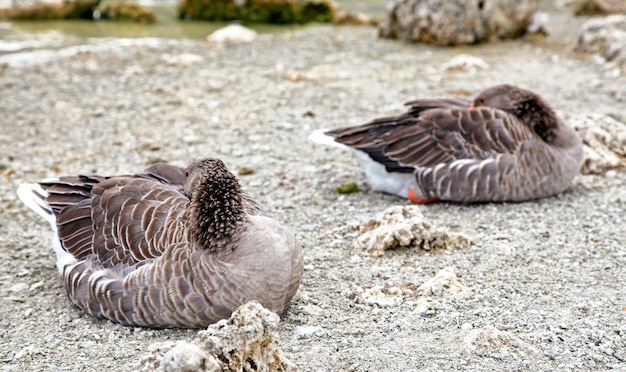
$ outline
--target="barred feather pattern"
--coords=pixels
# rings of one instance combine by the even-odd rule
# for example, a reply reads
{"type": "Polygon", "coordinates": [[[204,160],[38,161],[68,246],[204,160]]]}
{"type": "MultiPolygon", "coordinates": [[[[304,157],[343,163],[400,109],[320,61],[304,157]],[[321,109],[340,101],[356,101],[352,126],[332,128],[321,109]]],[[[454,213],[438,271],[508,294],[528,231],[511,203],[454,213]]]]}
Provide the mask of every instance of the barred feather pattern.
{"type": "MultiPolygon", "coordinates": [[[[426,99],[409,102],[410,109],[403,115],[378,119],[360,126],[334,129],[324,133],[338,143],[365,154],[374,162],[383,166],[387,177],[396,177],[401,182],[406,182],[405,174],[414,173],[414,178],[409,186],[422,199],[434,199],[465,202],[506,201],[523,201],[554,195],[567,189],[582,166],[583,158],[582,141],[573,128],[559,118],[544,100],[534,93],[511,85],[499,85],[481,92],[473,102],[460,99],[426,99]]],[[[407,187],[395,187],[393,192],[405,198],[407,187]]]]}
{"type": "Polygon", "coordinates": [[[302,252],[291,231],[265,214],[256,202],[240,189],[235,177],[218,159],[203,159],[193,163],[186,169],[165,165],[153,166],[141,174],[111,177],[87,176],[67,177],[38,184],[47,194],[42,196],[57,218],[58,235],[62,248],[77,259],[61,268],[69,299],[94,317],[108,319],[126,325],[160,328],[168,327],[201,328],[227,317],[239,306],[254,299],[273,312],[282,313],[297,291],[303,271],[302,252]],[[212,235],[203,234],[203,239],[197,239],[199,220],[215,220],[213,234],[219,237],[220,245],[208,247],[212,235]],[[208,209],[197,205],[216,195],[223,197],[228,194],[241,208],[232,208],[232,203],[212,205],[223,209],[208,209]],[[227,229],[224,215],[236,222],[227,229]],[[187,183],[186,171],[193,181],[191,186],[187,183]]]}

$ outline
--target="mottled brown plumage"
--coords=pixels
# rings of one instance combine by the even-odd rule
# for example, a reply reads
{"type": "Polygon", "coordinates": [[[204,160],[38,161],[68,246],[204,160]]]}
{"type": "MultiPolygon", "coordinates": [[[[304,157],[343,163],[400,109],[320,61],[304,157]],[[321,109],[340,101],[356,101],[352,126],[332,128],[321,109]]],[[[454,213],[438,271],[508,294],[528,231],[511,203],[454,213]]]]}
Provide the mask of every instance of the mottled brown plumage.
{"type": "Polygon", "coordinates": [[[151,166],[143,174],[110,177],[88,176],[66,177],[33,185],[25,184],[18,189],[18,194],[25,203],[51,222],[58,236],[56,248],[59,269],[63,275],[70,300],[94,316],[109,319],[122,324],[152,327],[179,327],[200,328],[227,317],[239,306],[254,299],[272,311],[282,313],[298,288],[303,269],[301,248],[289,230],[271,218],[242,190],[236,177],[218,159],[200,159],[185,169],[167,165],[151,166]]]}
{"type": "MultiPolygon", "coordinates": [[[[583,149],[581,139],[572,127],[561,120],[541,97],[534,93],[511,85],[499,85],[487,89],[479,94],[473,102],[460,99],[426,99],[409,102],[409,112],[399,116],[378,119],[364,125],[330,130],[323,133],[334,141],[355,151],[373,188],[411,199],[416,202],[442,200],[466,202],[487,201],[524,201],[556,194],[566,189],[580,169],[583,159],[583,149]]],[[[315,133],[311,136],[315,141],[328,143],[315,133]]]]}

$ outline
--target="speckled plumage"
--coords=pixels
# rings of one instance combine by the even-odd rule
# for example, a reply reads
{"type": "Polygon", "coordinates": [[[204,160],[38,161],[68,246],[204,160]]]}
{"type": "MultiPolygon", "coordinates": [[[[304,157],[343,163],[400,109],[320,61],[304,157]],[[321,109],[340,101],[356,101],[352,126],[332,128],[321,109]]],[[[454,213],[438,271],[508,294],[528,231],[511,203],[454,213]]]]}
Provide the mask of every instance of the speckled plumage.
{"type": "Polygon", "coordinates": [[[472,102],[461,99],[428,99],[409,102],[410,110],[401,116],[378,119],[364,125],[314,133],[311,138],[317,142],[329,143],[328,139],[353,150],[364,167],[369,184],[375,189],[405,197],[412,191],[420,200],[444,200],[464,202],[495,201],[522,201],[544,197],[564,191],[579,172],[583,159],[582,141],[574,129],[560,119],[543,99],[532,92],[510,85],[499,85],[485,90],[472,102]],[[320,135],[326,136],[325,142],[320,135]]]}
{"type": "Polygon", "coordinates": [[[132,326],[201,328],[227,317],[240,305],[254,299],[273,312],[282,313],[297,290],[303,272],[302,252],[292,233],[277,221],[266,216],[258,204],[242,191],[235,176],[218,159],[200,159],[185,169],[167,165],[151,166],[143,174],[110,177],[90,176],[62,177],[56,180],[20,185],[17,193],[26,204],[49,221],[57,235],[54,240],[58,268],[63,276],[70,300],[93,316],[132,326]]]}

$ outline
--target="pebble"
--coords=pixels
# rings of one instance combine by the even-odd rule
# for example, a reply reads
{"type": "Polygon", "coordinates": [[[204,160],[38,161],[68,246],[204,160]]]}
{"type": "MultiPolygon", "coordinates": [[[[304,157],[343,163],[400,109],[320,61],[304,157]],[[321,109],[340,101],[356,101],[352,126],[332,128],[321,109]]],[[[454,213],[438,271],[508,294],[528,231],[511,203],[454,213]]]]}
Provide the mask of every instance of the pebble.
{"type": "Polygon", "coordinates": [[[34,283],[29,287],[29,291],[35,291],[40,289],[44,287],[45,285],[45,281],[39,281],[35,283],[34,283]]]}
{"type": "Polygon", "coordinates": [[[29,285],[26,283],[22,282],[18,282],[10,287],[9,290],[11,292],[21,292],[25,291],[29,289],[29,285]]]}
{"type": "Polygon", "coordinates": [[[33,346],[29,346],[19,351],[14,355],[13,359],[15,360],[19,360],[29,356],[34,347],[33,346]]]}
{"type": "Polygon", "coordinates": [[[16,275],[17,277],[21,277],[28,276],[30,273],[31,272],[27,269],[23,269],[19,271],[16,275]]]}
{"type": "Polygon", "coordinates": [[[470,72],[472,73],[478,70],[488,69],[489,65],[482,59],[478,57],[472,55],[466,54],[460,54],[443,63],[441,67],[443,71],[459,71],[470,72]]]}
{"type": "Polygon", "coordinates": [[[299,326],[294,329],[294,335],[298,338],[308,338],[322,330],[322,327],[316,326],[311,326],[305,325],[303,326],[299,326]]]}

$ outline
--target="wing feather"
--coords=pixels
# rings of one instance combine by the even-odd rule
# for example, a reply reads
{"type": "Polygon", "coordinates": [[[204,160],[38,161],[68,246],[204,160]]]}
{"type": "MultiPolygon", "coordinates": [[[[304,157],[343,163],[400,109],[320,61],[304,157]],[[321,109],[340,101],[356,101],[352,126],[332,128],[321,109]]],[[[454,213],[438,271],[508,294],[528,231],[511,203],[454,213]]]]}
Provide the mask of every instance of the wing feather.
{"type": "Polygon", "coordinates": [[[112,267],[121,262],[130,265],[136,264],[144,260],[158,257],[179,232],[167,231],[179,229],[180,223],[173,222],[183,214],[189,201],[182,192],[185,180],[184,171],[180,168],[163,164],[150,167],[143,174],[112,177],[88,176],[65,177],[40,183],[41,187],[48,193],[45,200],[57,217],[58,235],[63,248],[77,259],[83,259],[94,253],[103,267],[112,267]]]}
{"type": "Polygon", "coordinates": [[[326,134],[334,136],[335,141],[366,153],[374,160],[384,165],[388,172],[404,172],[433,167],[443,163],[450,163],[463,159],[472,159],[478,161],[495,157],[499,154],[513,154],[523,142],[536,137],[528,127],[520,123],[517,118],[503,111],[487,107],[469,108],[469,101],[452,99],[450,100],[420,100],[411,102],[412,106],[407,113],[400,116],[378,119],[361,126],[331,130],[326,134]]]}

